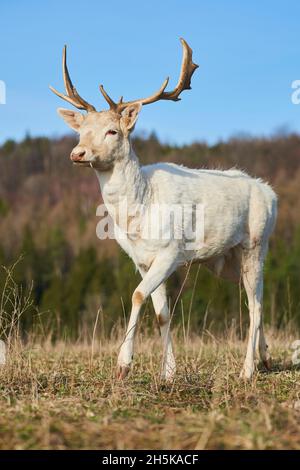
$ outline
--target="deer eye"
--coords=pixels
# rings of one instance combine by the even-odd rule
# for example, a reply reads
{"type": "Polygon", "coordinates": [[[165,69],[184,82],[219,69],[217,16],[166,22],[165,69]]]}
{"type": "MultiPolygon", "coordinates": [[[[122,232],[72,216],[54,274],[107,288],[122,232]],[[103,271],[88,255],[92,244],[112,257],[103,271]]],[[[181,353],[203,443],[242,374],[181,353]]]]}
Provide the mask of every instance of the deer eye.
{"type": "Polygon", "coordinates": [[[113,130],[108,130],[105,135],[105,136],[110,135],[116,135],[117,133],[117,131],[113,130]]]}

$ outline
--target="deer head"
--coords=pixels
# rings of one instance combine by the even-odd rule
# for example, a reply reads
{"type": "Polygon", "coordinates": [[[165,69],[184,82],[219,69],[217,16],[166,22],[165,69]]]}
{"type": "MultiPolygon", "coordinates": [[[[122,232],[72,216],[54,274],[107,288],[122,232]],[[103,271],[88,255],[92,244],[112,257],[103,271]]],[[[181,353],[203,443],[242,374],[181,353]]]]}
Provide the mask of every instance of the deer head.
{"type": "Polygon", "coordinates": [[[171,91],[165,91],[170,78],[165,80],[159,90],[150,97],[124,102],[122,96],[119,101],[115,103],[100,84],[100,91],[109,105],[109,110],[97,112],[95,107],[87,102],[79,95],[70,78],[66,62],[66,45],[63,50],[63,75],[66,94],[62,94],[50,86],[51,90],[59,97],[81,110],[86,110],[86,114],[71,110],[58,108],[58,113],[72,129],[79,133],[80,138],[78,144],[72,151],[70,157],[73,163],[84,166],[90,166],[101,171],[105,171],[111,169],[116,161],[124,158],[130,148],[129,139],[130,134],[133,130],[142,106],[162,100],[180,101],[179,95],[182,91],[190,89],[191,77],[198,66],[192,62],[192,51],[185,40],[180,38],[183,48],[183,55],[180,75],[176,87],[171,91]]]}

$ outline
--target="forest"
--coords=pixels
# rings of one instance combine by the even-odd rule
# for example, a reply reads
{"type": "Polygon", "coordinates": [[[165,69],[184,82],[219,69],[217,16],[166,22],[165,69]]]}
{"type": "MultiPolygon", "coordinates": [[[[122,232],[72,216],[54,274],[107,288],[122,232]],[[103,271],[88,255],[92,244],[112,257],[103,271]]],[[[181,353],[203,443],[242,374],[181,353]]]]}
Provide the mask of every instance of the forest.
{"type": "MultiPolygon", "coordinates": [[[[43,138],[31,138],[28,134],[22,142],[6,141],[0,148],[0,293],[7,315],[12,314],[13,304],[3,297],[8,268],[13,270],[13,281],[30,300],[21,319],[21,331],[24,336],[34,328],[55,339],[61,337],[80,338],[92,329],[98,312],[103,334],[111,333],[117,326],[123,323],[130,310],[131,295],[140,278],[132,262],[114,240],[99,240],[96,235],[97,216],[96,209],[101,202],[101,194],[96,177],[91,169],[74,167],[68,157],[76,142],[71,135],[55,139],[43,138]]],[[[210,146],[202,142],[179,146],[161,143],[155,135],[136,135],[132,144],[143,165],[163,160],[197,168],[239,168],[270,183],[279,196],[279,214],[265,269],[265,282],[264,311],[266,323],[276,328],[291,323],[300,326],[300,195],[300,136],[296,134],[279,134],[268,138],[238,137],[210,146]]],[[[221,330],[227,325],[241,329],[241,322],[248,323],[245,297],[240,286],[215,278],[202,266],[196,265],[189,268],[183,268],[172,275],[168,283],[174,325],[182,322],[196,332],[205,325],[213,330],[221,330]]],[[[155,321],[151,304],[147,302],[143,318],[144,325],[155,321]]]]}

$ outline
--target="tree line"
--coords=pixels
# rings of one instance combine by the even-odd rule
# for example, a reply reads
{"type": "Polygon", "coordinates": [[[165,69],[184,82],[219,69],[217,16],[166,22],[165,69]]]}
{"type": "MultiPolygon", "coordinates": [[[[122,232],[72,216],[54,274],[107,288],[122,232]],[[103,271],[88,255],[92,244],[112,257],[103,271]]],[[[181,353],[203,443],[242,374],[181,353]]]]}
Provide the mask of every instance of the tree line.
{"type": "MultiPolygon", "coordinates": [[[[24,334],[34,326],[52,332],[53,337],[64,335],[76,337],[94,324],[97,311],[101,313],[101,327],[104,333],[110,332],[130,311],[131,294],[139,279],[132,262],[112,240],[100,241],[96,236],[96,208],[101,201],[101,196],[96,178],[90,169],[72,167],[68,156],[75,143],[74,139],[68,136],[58,139],[26,137],[22,142],[7,141],[0,148],[0,265],[8,267],[21,257],[14,270],[15,281],[25,291],[31,289],[32,305],[20,321],[24,334]]],[[[268,138],[235,138],[210,146],[202,141],[180,147],[161,143],[155,135],[146,136],[136,136],[133,145],[143,164],[159,161],[169,161],[196,168],[239,168],[268,181],[279,195],[279,217],[266,265],[265,282],[265,320],[277,328],[289,320],[300,324],[300,195],[300,135],[276,135],[268,138]]],[[[210,327],[221,330],[226,323],[239,325],[241,312],[245,311],[245,298],[239,287],[213,277],[204,267],[194,266],[175,272],[168,282],[172,305],[176,304],[173,319],[174,323],[183,321],[196,331],[203,327],[204,318],[210,327]],[[186,276],[186,269],[190,271],[179,300],[176,299],[186,276]]],[[[147,303],[145,310],[146,321],[152,322],[154,317],[151,305],[147,303]]],[[[5,271],[2,267],[0,282],[0,295],[5,285],[5,271]]]]}

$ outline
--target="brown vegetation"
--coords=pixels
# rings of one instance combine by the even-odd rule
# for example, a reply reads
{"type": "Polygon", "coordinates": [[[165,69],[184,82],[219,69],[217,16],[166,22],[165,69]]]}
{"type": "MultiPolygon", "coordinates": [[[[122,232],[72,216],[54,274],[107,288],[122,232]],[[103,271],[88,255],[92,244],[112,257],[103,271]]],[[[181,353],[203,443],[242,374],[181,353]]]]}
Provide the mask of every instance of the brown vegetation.
{"type": "Polygon", "coordinates": [[[181,148],[160,144],[154,136],[135,139],[135,147],[144,164],[155,160],[172,161],[194,167],[239,167],[271,182],[280,197],[278,224],[266,267],[265,316],[268,324],[267,337],[274,360],[270,373],[260,368],[252,383],[241,382],[238,378],[245,350],[245,303],[238,287],[214,279],[202,268],[192,266],[183,287],[184,270],[172,276],[169,289],[177,306],[172,314],[178,370],[174,385],[160,383],[161,348],[155,316],[148,301],[140,330],[133,373],[123,382],[115,381],[115,364],[133,291],[138,279],[130,260],[122,254],[114,241],[99,241],[95,234],[95,210],[101,198],[96,179],[90,170],[73,168],[67,157],[75,141],[68,137],[56,140],[26,138],[22,143],[7,142],[0,150],[0,263],[6,267],[23,255],[12,271],[2,267],[0,279],[1,304],[0,308],[1,336],[8,346],[8,362],[0,370],[0,449],[126,449],[130,448],[167,449],[299,449],[300,402],[299,367],[292,364],[291,343],[298,337],[296,325],[300,323],[300,197],[300,136],[293,135],[268,139],[232,140],[212,147],[199,143],[181,148]]]}
{"type": "Polygon", "coordinates": [[[74,344],[59,342],[54,346],[49,342],[31,341],[25,345],[14,346],[7,365],[0,370],[0,449],[236,449],[300,449],[300,371],[291,362],[291,345],[294,338],[290,333],[280,334],[271,330],[267,332],[274,360],[271,373],[262,369],[257,373],[253,382],[245,383],[238,378],[246,346],[229,330],[221,337],[215,338],[208,330],[197,336],[183,337],[179,330],[176,335],[175,346],[178,363],[178,374],[173,385],[160,384],[159,374],[161,357],[160,337],[153,330],[139,333],[135,364],[132,374],[123,382],[115,380],[115,367],[118,345],[122,340],[122,335],[116,334],[110,339],[96,340],[93,345],[86,342],[74,344]]]}
{"type": "MultiPolygon", "coordinates": [[[[34,306],[38,308],[44,328],[50,328],[56,336],[68,332],[77,337],[84,324],[91,326],[97,309],[101,306],[107,333],[115,325],[122,314],[130,309],[131,295],[138,282],[132,263],[113,240],[98,241],[95,231],[99,219],[95,214],[101,198],[97,180],[91,169],[73,167],[68,156],[76,140],[70,137],[54,140],[44,138],[34,139],[28,137],[19,144],[9,140],[0,149],[0,263],[6,266],[11,264],[22,254],[24,259],[17,267],[17,283],[28,289],[33,280],[33,307],[22,324],[24,330],[37,321],[34,306]]],[[[265,139],[233,139],[210,146],[200,142],[181,147],[161,144],[154,135],[147,138],[135,137],[134,145],[143,165],[158,161],[170,161],[193,167],[226,168],[236,166],[270,182],[279,196],[279,217],[266,268],[265,315],[268,323],[276,327],[296,319],[300,324],[300,272],[299,268],[300,250],[300,141],[299,135],[281,136],[265,139]]],[[[239,323],[240,306],[238,289],[227,282],[221,283],[201,268],[200,272],[193,267],[183,292],[182,303],[191,310],[191,326],[195,330],[202,326],[204,312],[209,308],[209,316],[215,327],[223,328],[224,318],[228,325],[233,321],[239,323]],[[196,284],[195,295],[192,300],[192,289],[196,284]]],[[[186,275],[184,270],[171,276],[169,291],[174,300],[186,275]]],[[[180,302],[173,321],[180,321],[180,302]]],[[[244,298],[240,304],[244,311],[244,298]]],[[[4,285],[0,277],[0,289],[4,285]]]]}

